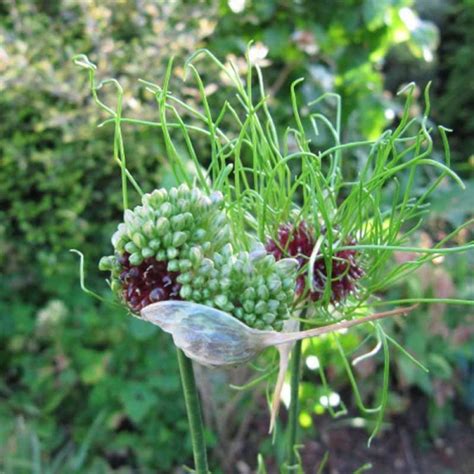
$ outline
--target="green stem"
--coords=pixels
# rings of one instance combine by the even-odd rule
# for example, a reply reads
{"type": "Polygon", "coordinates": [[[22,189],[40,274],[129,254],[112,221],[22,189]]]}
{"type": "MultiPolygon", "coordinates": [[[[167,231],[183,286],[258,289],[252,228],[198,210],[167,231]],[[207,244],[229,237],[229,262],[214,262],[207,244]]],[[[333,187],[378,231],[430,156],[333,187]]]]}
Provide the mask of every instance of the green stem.
{"type": "Polygon", "coordinates": [[[192,362],[179,348],[177,351],[178,356],[178,360],[185,401],[191,436],[193,450],[195,469],[196,474],[209,474],[207,459],[206,449],[200,403],[195,381],[192,362]]]}
{"type": "Polygon", "coordinates": [[[296,342],[296,343],[292,353],[291,362],[291,394],[288,425],[288,445],[287,464],[290,471],[296,460],[295,446],[297,442],[297,431],[299,408],[299,403],[298,396],[300,379],[301,363],[302,341],[300,340],[296,342]]]}

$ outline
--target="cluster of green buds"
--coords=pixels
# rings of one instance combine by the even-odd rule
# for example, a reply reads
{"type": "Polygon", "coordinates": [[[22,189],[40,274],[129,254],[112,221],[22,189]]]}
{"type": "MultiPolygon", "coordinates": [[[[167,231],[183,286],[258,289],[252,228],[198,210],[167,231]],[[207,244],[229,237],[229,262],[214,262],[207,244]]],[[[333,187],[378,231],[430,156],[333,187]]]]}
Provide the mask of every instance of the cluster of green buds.
{"type": "Polygon", "coordinates": [[[219,252],[215,252],[212,257],[203,259],[199,267],[178,276],[177,281],[182,284],[180,295],[184,299],[221,309],[231,314],[249,326],[257,329],[282,330],[284,322],[289,316],[290,309],[294,299],[297,265],[297,261],[292,259],[284,259],[277,262],[273,255],[268,254],[264,249],[259,249],[251,253],[243,251],[235,254],[230,242],[219,252]]]}
{"type": "Polygon", "coordinates": [[[215,192],[208,196],[199,189],[182,185],[167,191],[161,188],[143,196],[141,205],[125,212],[124,220],[112,238],[115,254],[101,259],[99,269],[111,272],[111,288],[133,312],[139,314],[144,307],[155,302],[181,299],[204,304],[224,310],[253,328],[281,330],[294,299],[297,265],[296,260],[286,259],[278,261],[262,247],[257,251],[236,253],[231,244],[232,236],[229,218],[224,208],[224,200],[221,193],[215,192]]]}
{"type": "Polygon", "coordinates": [[[145,259],[153,257],[158,261],[168,261],[168,271],[185,270],[191,268],[202,256],[202,252],[209,253],[219,249],[230,240],[230,232],[227,216],[223,209],[223,197],[221,193],[215,192],[209,197],[197,188],[189,189],[186,185],[182,185],[178,188],[156,190],[143,196],[143,205],[135,207],[133,211],[129,210],[125,211],[124,223],[119,225],[118,230],[112,237],[112,243],[116,251],[121,254],[130,253],[130,263],[136,266],[141,264],[145,259]]]}

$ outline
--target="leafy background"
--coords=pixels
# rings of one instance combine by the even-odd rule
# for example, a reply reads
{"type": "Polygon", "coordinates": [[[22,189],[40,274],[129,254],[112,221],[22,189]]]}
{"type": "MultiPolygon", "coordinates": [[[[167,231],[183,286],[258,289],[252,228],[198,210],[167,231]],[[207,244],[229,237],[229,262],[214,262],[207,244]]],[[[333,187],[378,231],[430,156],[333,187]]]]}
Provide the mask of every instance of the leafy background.
{"type": "MultiPolygon", "coordinates": [[[[190,458],[190,446],[174,351],[167,337],[150,327],[96,303],[79,291],[77,263],[67,249],[79,248],[86,254],[89,285],[106,291],[103,279],[95,267],[99,257],[110,252],[109,238],[121,215],[119,182],[112,158],[112,128],[95,126],[104,118],[91,100],[85,77],[71,63],[73,53],[86,53],[98,66],[101,77],[117,77],[124,89],[125,115],[156,118],[154,103],[136,83],[139,77],[160,83],[169,55],[176,55],[178,76],[185,58],[198,47],[207,47],[220,57],[240,61],[249,40],[255,40],[253,51],[264,69],[275,115],[283,126],[290,118],[289,84],[298,77],[305,77],[300,99],[308,101],[329,90],[342,94],[344,140],[375,138],[398,117],[401,105],[394,93],[406,83],[415,80],[420,90],[431,79],[434,120],[452,128],[453,168],[465,178],[468,191],[463,195],[447,183],[432,207],[432,219],[418,238],[427,246],[464,221],[472,210],[466,195],[474,193],[473,47],[473,1],[341,0],[337,2],[285,1],[155,2],[144,0],[89,2],[74,0],[41,1],[9,0],[0,4],[0,421],[0,469],[6,472],[171,472],[190,458]]],[[[422,420],[416,429],[428,443],[474,405],[473,316],[461,308],[436,306],[421,309],[418,317],[412,319],[398,339],[432,371],[426,376],[394,353],[396,372],[390,400],[392,416],[409,409],[421,396],[422,420]]],[[[258,449],[273,457],[268,441],[259,446],[258,428],[241,411],[266,422],[264,395],[258,391],[233,397],[228,429],[224,413],[209,422],[208,442],[215,447],[213,461],[216,471],[226,463],[220,447],[230,442],[227,463],[243,462],[255,467],[258,449]]],[[[391,291],[390,297],[435,296],[473,298],[472,254],[435,263],[391,291]]],[[[172,183],[160,134],[146,129],[123,127],[130,168],[145,190],[172,183]]],[[[316,373],[307,367],[304,378],[300,424],[308,440],[313,439],[328,408],[316,373]]],[[[305,346],[305,357],[316,356],[329,368],[329,385],[352,405],[342,367],[327,339],[305,346]]],[[[381,375],[378,363],[370,361],[358,370],[366,394],[373,394],[381,375]]],[[[211,104],[222,104],[226,93],[212,68],[205,77],[211,104]]],[[[228,387],[219,374],[207,374],[215,388],[214,405],[228,408],[228,387]]],[[[177,78],[172,87],[179,88],[190,102],[198,102],[198,93],[177,78]]],[[[350,334],[344,339],[348,351],[361,342],[350,334]]],[[[113,93],[103,88],[103,101],[114,101],[113,93]]],[[[413,116],[420,112],[420,104],[414,103],[413,116]]],[[[357,154],[349,166],[357,166],[357,154]]]]}

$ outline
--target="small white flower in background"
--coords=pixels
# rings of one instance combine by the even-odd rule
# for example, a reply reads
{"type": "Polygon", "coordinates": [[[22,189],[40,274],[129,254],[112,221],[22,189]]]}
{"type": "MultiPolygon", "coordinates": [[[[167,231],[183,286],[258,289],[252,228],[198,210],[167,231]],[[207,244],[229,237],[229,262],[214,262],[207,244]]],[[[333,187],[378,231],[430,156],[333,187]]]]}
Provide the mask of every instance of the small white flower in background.
{"type": "Polygon", "coordinates": [[[311,355],[307,357],[305,362],[307,366],[310,370],[315,370],[319,369],[320,365],[320,363],[318,357],[313,355],[311,355]]]}
{"type": "Polygon", "coordinates": [[[391,121],[392,120],[395,118],[395,112],[392,108],[388,108],[384,110],[384,115],[386,119],[391,121]]]}
{"type": "Polygon", "coordinates": [[[269,51],[268,47],[262,42],[257,42],[250,47],[249,52],[249,59],[251,64],[258,65],[262,67],[266,67],[266,66],[270,65],[270,61],[266,59],[269,51]]]}
{"type": "Polygon", "coordinates": [[[319,51],[319,47],[316,41],[314,34],[308,31],[302,31],[300,30],[293,33],[292,38],[297,45],[299,49],[310,55],[316,55],[319,51]]]}
{"type": "Polygon", "coordinates": [[[245,8],[245,0],[228,0],[228,5],[232,12],[237,13],[241,13],[245,8]]]}
{"type": "Polygon", "coordinates": [[[40,310],[37,314],[36,324],[38,333],[41,336],[48,336],[50,332],[60,324],[64,319],[67,316],[68,310],[66,306],[63,301],[54,299],[48,302],[46,306],[40,310]]]}
{"type": "Polygon", "coordinates": [[[217,22],[209,20],[210,19],[204,18],[199,20],[199,32],[201,37],[203,38],[211,35],[214,31],[217,24],[217,22]]]}
{"type": "MultiPolygon", "coordinates": [[[[226,57],[226,63],[225,65],[229,75],[233,76],[238,81],[242,82],[240,75],[245,75],[248,70],[248,65],[246,59],[237,56],[233,54],[228,54],[226,57]]],[[[271,65],[271,61],[266,58],[270,49],[262,42],[258,42],[249,47],[249,60],[252,65],[257,65],[262,68],[271,65]]],[[[220,72],[220,78],[223,83],[227,85],[232,85],[232,82],[226,74],[220,72]]]]}
{"type": "Polygon", "coordinates": [[[333,392],[328,396],[324,395],[320,397],[320,404],[325,407],[330,407],[328,406],[334,407],[340,404],[340,397],[338,393],[333,392]]]}

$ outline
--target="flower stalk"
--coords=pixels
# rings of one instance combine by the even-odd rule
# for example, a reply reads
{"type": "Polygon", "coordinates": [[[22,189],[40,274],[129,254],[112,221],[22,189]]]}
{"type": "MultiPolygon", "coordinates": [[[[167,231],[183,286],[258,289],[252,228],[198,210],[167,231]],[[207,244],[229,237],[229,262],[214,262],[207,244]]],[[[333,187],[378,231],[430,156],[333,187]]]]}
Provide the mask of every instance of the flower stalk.
{"type": "Polygon", "coordinates": [[[194,460],[194,466],[196,474],[209,474],[206,449],[200,402],[195,380],[192,362],[179,348],[177,352],[179,367],[189,425],[189,429],[191,436],[192,445],[194,460]]]}
{"type": "Polygon", "coordinates": [[[297,442],[297,433],[299,410],[299,388],[301,373],[301,365],[302,341],[300,340],[296,342],[296,343],[292,353],[291,362],[291,392],[288,425],[287,433],[288,439],[287,466],[290,471],[292,467],[296,462],[296,457],[295,446],[297,442]]]}

